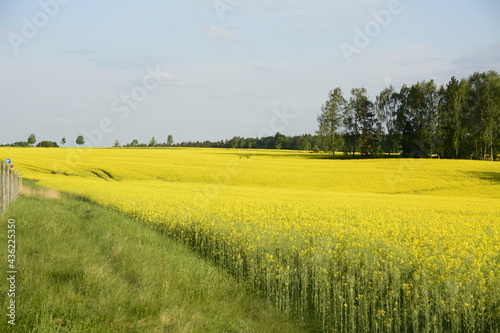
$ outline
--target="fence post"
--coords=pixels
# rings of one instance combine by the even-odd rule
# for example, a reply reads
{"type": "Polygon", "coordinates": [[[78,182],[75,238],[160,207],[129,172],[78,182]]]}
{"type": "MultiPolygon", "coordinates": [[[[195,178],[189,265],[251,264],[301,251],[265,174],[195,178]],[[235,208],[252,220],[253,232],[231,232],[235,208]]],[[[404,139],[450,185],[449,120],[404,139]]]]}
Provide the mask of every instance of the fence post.
{"type": "Polygon", "coordinates": [[[13,201],[18,197],[19,193],[19,188],[22,184],[22,180],[20,177],[10,170],[10,167],[4,161],[0,161],[0,214],[3,214],[6,210],[7,205],[13,201]]]}
{"type": "Polygon", "coordinates": [[[0,193],[1,199],[0,201],[1,211],[0,213],[3,213],[5,210],[5,204],[4,204],[6,199],[5,196],[5,174],[4,170],[5,170],[3,161],[1,161],[0,168],[0,193]]]}
{"type": "Polygon", "coordinates": [[[5,169],[6,177],[5,176],[6,182],[6,202],[4,211],[5,211],[11,200],[11,175],[9,169],[9,165],[5,165],[5,169]]]}
{"type": "Polygon", "coordinates": [[[14,172],[14,176],[13,193],[13,200],[16,200],[18,198],[19,186],[19,177],[14,172]]]}

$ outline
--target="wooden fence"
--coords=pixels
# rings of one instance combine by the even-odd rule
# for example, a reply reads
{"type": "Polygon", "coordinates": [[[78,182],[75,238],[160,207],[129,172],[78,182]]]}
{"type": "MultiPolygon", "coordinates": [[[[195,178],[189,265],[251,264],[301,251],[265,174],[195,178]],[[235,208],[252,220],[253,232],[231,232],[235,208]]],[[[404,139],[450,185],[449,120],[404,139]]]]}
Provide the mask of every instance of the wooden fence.
{"type": "Polygon", "coordinates": [[[7,205],[13,201],[17,198],[19,193],[19,189],[22,185],[22,179],[17,175],[13,172],[9,165],[2,161],[0,165],[0,215],[6,211],[7,205]]]}

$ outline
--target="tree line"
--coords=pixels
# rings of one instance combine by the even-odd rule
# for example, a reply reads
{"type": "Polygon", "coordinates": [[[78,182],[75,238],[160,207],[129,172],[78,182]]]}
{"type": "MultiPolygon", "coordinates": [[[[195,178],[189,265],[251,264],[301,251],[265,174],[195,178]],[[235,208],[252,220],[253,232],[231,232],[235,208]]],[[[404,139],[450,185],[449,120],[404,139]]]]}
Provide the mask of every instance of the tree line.
{"type": "MultiPolygon", "coordinates": [[[[160,143],[153,136],[148,143],[141,143],[136,139],[122,147],[185,147],[279,149],[325,152],[343,151],[345,155],[359,154],[364,157],[378,157],[395,154],[405,157],[429,157],[493,160],[499,159],[500,141],[500,76],[495,70],[481,73],[477,72],[466,78],[458,80],[453,76],[446,85],[437,86],[434,80],[418,82],[412,85],[403,85],[398,91],[392,85],[382,90],[374,99],[370,99],[365,88],[355,88],[351,90],[349,98],[345,98],[340,87],[331,91],[317,118],[318,128],[315,134],[307,134],[292,136],[286,136],[278,132],[274,135],[260,138],[235,136],[230,139],[215,141],[193,141],[174,143],[172,135],[168,135],[166,142],[160,143]]],[[[17,142],[9,146],[34,146],[36,142],[35,134],[31,134],[27,141],[17,142]]],[[[59,147],[56,142],[42,141],[37,144],[38,147],[59,147]]],[[[85,144],[85,138],[81,135],[75,140],[78,145],[85,144]]],[[[62,138],[60,144],[64,147],[67,138],[62,138]]],[[[113,146],[120,147],[120,143],[116,140],[113,146]]]]}
{"type": "Polygon", "coordinates": [[[280,133],[271,136],[260,138],[234,136],[233,138],[219,141],[192,141],[179,143],[173,146],[184,147],[238,148],[303,150],[310,151],[342,151],[347,155],[359,154],[364,157],[378,157],[395,154],[405,157],[428,157],[493,160],[498,159],[500,147],[500,76],[495,70],[482,73],[476,72],[467,78],[459,80],[454,77],[445,85],[438,86],[433,80],[418,82],[412,85],[403,85],[399,91],[391,85],[380,92],[374,100],[370,99],[365,88],[355,88],[351,90],[351,96],[346,100],[340,87],[331,91],[317,118],[318,128],[315,135],[307,134],[296,136],[286,136],[280,133]]]}
{"type": "MultiPolygon", "coordinates": [[[[60,147],[57,142],[44,140],[37,143],[36,145],[37,140],[35,134],[31,134],[26,141],[22,141],[16,142],[11,144],[1,145],[0,146],[25,147],[60,147]]],[[[148,145],[139,143],[137,139],[135,139],[130,143],[123,146],[126,147],[169,147],[173,146],[174,140],[172,135],[168,135],[167,140],[165,143],[156,142],[158,141],[153,136],[148,145]]],[[[86,141],[85,140],[84,136],[80,135],[76,137],[75,143],[80,146],[84,145],[86,141]]],[[[64,136],[60,141],[60,145],[63,146],[68,142],[64,136]]],[[[119,141],[115,140],[113,147],[121,147],[119,141]]]]}
{"type": "MultiPolygon", "coordinates": [[[[11,143],[13,144],[0,145],[1,146],[24,147],[60,147],[58,143],[54,141],[52,141],[44,140],[37,143],[36,135],[32,133],[27,139],[26,141],[22,141],[11,143]]],[[[85,142],[85,138],[81,135],[80,135],[76,138],[75,142],[79,145],[83,145],[85,142]]],[[[64,136],[60,141],[60,145],[63,146],[68,142],[64,136]]]]}
{"type": "Polygon", "coordinates": [[[500,76],[495,70],[482,73],[474,73],[469,78],[459,80],[454,77],[446,84],[438,87],[433,80],[420,82],[409,86],[404,84],[398,92],[391,86],[381,91],[374,100],[370,100],[365,88],[353,88],[349,99],[345,99],[340,88],[332,90],[318,118],[319,128],[317,132],[321,139],[321,147],[326,150],[342,150],[353,154],[358,150],[362,156],[371,156],[382,151],[388,154],[397,153],[405,157],[432,157],[492,160],[497,159],[500,146],[500,76]]]}
{"type": "Polygon", "coordinates": [[[320,151],[320,138],[316,135],[307,134],[296,136],[286,136],[278,132],[273,136],[269,136],[260,138],[252,137],[246,137],[234,136],[233,138],[219,141],[191,141],[178,143],[173,146],[180,147],[193,147],[216,148],[238,148],[261,149],[276,149],[316,151],[320,151]]]}

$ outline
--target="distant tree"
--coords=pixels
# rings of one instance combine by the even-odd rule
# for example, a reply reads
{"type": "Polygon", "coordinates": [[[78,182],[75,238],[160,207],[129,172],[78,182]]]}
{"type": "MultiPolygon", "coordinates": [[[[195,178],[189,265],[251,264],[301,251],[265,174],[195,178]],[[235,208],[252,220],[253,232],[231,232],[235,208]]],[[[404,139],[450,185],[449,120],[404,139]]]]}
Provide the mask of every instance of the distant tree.
{"type": "Polygon", "coordinates": [[[46,141],[42,141],[38,143],[36,147],[59,147],[57,143],[56,142],[46,141]]]}
{"type": "Polygon", "coordinates": [[[356,114],[356,109],[353,100],[352,96],[343,111],[342,118],[342,131],[344,138],[344,143],[343,150],[346,155],[350,152],[352,152],[353,157],[358,146],[359,132],[359,127],[358,118],[356,114]]]}
{"type": "Polygon", "coordinates": [[[36,142],[36,138],[35,134],[32,134],[29,136],[27,141],[30,146],[34,146],[34,145],[36,142]]]}
{"type": "Polygon", "coordinates": [[[467,136],[467,125],[466,116],[468,115],[467,108],[467,96],[470,89],[470,85],[468,81],[464,79],[459,81],[453,76],[450,81],[446,86],[439,89],[440,100],[439,113],[439,131],[440,139],[439,155],[445,158],[465,158],[467,155],[462,148],[464,147],[464,142],[467,136]]]}
{"type": "Polygon", "coordinates": [[[250,150],[254,145],[255,147],[256,140],[252,138],[247,138],[246,141],[246,145],[250,150]]]}
{"type": "Polygon", "coordinates": [[[473,157],[485,160],[489,157],[493,161],[500,146],[500,132],[499,128],[500,120],[500,75],[494,71],[489,71],[485,73],[474,73],[469,77],[470,87],[468,102],[469,115],[468,120],[472,139],[470,141],[474,148],[473,157]]]}
{"type": "Polygon", "coordinates": [[[149,146],[152,147],[156,146],[157,145],[157,141],[156,141],[155,137],[152,137],[149,143],[149,146]]]}
{"type": "Polygon", "coordinates": [[[311,143],[307,137],[306,135],[298,137],[296,147],[296,149],[301,150],[303,150],[307,151],[311,150],[311,143]]]}
{"type": "Polygon", "coordinates": [[[437,143],[438,113],[438,93],[437,88],[433,80],[429,81],[418,82],[410,87],[407,91],[405,101],[402,105],[404,110],[405,125],[403,131],[403,135],[405,139],[402,146],[403,150],[403,156],[422,157],[430,157],[436,150],[437,143]]]}
{"type": "Polygon", "coordinates": [[[277,132],[274,137],[274,148],[279,150],[283,148],[287,141],[287,137],[284,135],[278,132],[277,132]]]}
{"type": "Polygon", "coordinates": [[[168,147],[171,147],[174,143],[173,137],[170,133],[170,135],[168,135],[167,141],[166,143],[168,147]]]}
{"type": "Polygon", "coordinates": [[[335,155],[336,141],[341,124],[342,116],[346,105],[346,101],[343,96],[341,88],[337,88],[329,93],[329,98],[321,109],[321,114],[317,118],[319,126],[317,133],[323,142],[324,149],[328,151],[330,147],[335,155]]]}
{"type": "Polygon", "coordinates": [[[83,136],[81,135],[79,135],[76,140],[76,144],[81,145],[83,145],[85,142],[85,140],[83,136]]]}
{"type": "Polygon", "coordinates": [[[66,139],[64,136],[61,140],[61,144],[63,147],[66,143],[66,139]]]}
{"type": "Polygon", "coordinates": [[[12,144],[11,145],[11,146],[16,147],[28,147],[30,146],[27,141],[19,141],[21,142],[16,142],[12,144]]]}
{"type": "Polygon", "coordinates": [[[375,107],[382,131],[386,136],[386,141],[388,149],[389,157],[391,152],[395,151],[397,147],[397,132],[396,128],[397,114],[399,103],[398,95],[392,85],[388,88],[384,88],[376,98],[375,107]]]}
{"type": "Polygon", "coordinates": [[[120,145],[119,141],[116,139],[113,146],[115,147],[119,147],[120,145]]]}
{"type": "MultiPolygon", "coordinates": [[[[246,139],[243,137],[241,137],[239,141],[238,147],[240,148],[244,148],[246,145],[246,139]]],[[[210,146],[208,142],[206,146],[210,146]]]]}
{"type": "Polygon", "coordinates": [[[133,147],[137,147],[139,144],[137,139],[134,139],[129,145],[133,147]]]}
{"type": "Polygon", "coordinates": [[[415,133],[414,132],[413,120],[411,115],[409,97],[411,88],[404,84],[400,89],[399,93],[397,93],[398,105],[396,120],[396,130],[399,134],[401,138],[400,143],[401,150],[402,156],[408,157],[413,150],[417,149],[413,145],[415,133]]]}
{"type": "Polygon", "coordinates": [[[369,99],[365,88],[354,88],[351,92],[352,96],[349,102],[349,107],[353,110],[359,129],[360,136],[359,147],[361,155],[366,156],[370,155],[373,152],[377,145],[378,140],[375,129],[376,119],[373,104],[369,99]]]}
{"type": "Polygon", "coordinates": [[[239,144],[240,140],[241,139],[237,136],[235,136],[230,140],[230,144],[231,148],[237,148],[239,144]]]}

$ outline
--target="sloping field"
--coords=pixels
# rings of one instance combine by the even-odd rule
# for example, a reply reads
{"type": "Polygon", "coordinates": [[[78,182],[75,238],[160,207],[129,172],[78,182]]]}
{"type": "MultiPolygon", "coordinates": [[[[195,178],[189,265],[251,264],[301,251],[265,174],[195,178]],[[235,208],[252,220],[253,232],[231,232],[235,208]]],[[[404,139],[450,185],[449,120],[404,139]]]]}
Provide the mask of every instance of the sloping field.
{"type": "Polygon", "coordinates": [[[341,160],[311,159],[315,154],[280,151],[197,149],[9,149],[0,150],[0,158],[10,157],[24,177],[39,180],[43,186],[80,194],[134,216],[193,247],[248,283],[249,287],[267,295],[281,310],[315,319],[319,328],[326,331],[357,332],[498,332],[500,323],[500,165],[492,162],[470,161],[392,159],[388,160],[341,160]]]}

